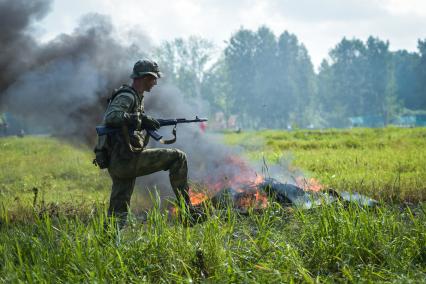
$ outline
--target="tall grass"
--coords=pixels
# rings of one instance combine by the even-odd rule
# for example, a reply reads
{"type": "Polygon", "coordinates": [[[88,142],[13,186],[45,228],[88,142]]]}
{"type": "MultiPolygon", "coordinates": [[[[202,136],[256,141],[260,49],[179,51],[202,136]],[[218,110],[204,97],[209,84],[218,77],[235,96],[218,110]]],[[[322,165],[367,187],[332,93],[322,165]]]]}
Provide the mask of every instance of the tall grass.
{"type": "Polygon", "coordinates": [[[206,222],[190,227],[185,227],[156,206],[149,212],[146,223],[133,222],[124,230],[116,231],[111,223],[110,230],[105,230],[105,210],[100,210],[84,219],[67,216],[36,215],[34,223],[8,223],[6,216],[2,215],[3,224],[0,233],[0,280],[6,282],[17,282],[22,281],[30,283],[47,282],[196,282],[206,280],[223,283],[231,282],[244,283],[257,282],[274,283],[278,282],[379,281],[392,281],[396,282],[421,281],[426,275],[426,228],[425,207],[420,207],[414,212],[408,208],[399,209],[387,206],[380,207],[375,210],[353,206],[345,207],[340,204],[318,208],[309,211],[283,209],[276,203],[260,214],[251,211],[247,216],[242,216],[232,210],[208,210],[211,214],[206,222]]]}
{"type": "Polygon", "coordinates": [[[293,152],[295,166],[309,168],[312,174],[321,180],[341,189],[351,186],[365,185],[364,191],[382,198],[380,206],[374,209],[337,203],[308,210],[296,208],[284,208],[274,202],[261,213],[249,210],[248,215],[240,215],[231,208],[216,209],[206,204],[207,218],[205,222],[188,226],[179,218],[160,208],[157,198],[153,198],[154,207],[148,211],[145,222],[138,221],[138,216],[130,216],[128,226],[118,232],[113,220],[107,219],[104,201],[109,191],[109,179],[90,165],[91,152],[64,145],[56,140],[44,138],[0,139],[0,162],[2,169],[0,176],[0,283],[78,283],[82,282],[155,283],[169,282],[266,283],[369,282],[422,283],[426,277],[426,205],[422,203],[421,193],[424,188],[424,167],[418,159],[424,156],[422,130],[386,129],[382,134],[372,130],[358,130],[350,132],[329,131],[333,134],[299,131],[292,133],[270,131],[228,136],[229,142],[240,141],[246,148],[249,156],[256,157],[261,150],[271,162],[289,153],[269,148],[267,141],[281,137],[285,143],[295,143],[287,150],[293,152]],[[392,176],[395,172],[394,159],[402,161],[400,166],[413,176],[401,177],[401,183],[387,193],[396,197],[386,198],[386,185],[390,180],[374,180],[374,176],[365,175],[362,183],[352,172],[359,173],[369,169],[392,176]],[[322,147],[315,150],[302,147],[305,140],[317,140],[311,137],[327,137],[322,147]],[[396,202],[407,199],[410,179],[418,180],[419,184],[411,190],[416,204],[396,202]],[[349,167],[355,165],[349,154],[357,149],[364,149],[358,154],[359,168],[349,167]],[[358,148],[347,148],[350,143],[342,142],[355,135],[354,141],[361,144],[358,148]],[[381,147],[374,148],[383,135],[393,137],[381,147]],[[397,146],[401,137],[407,137],[406,146],[397,146]],[[394,157],[381,156],[387,149],[394,157]],[[34,187],[38,188],[38,198],[34,201],[34,187]],[[84,198],[69,198],[74,194],[81,194],[84,198]],[[27,177],[28,182],[17,181],[22,177],[27,177]],[[39,178],[48,176],[48,184],[39,178]],[[324,145],[340,145],[333,149],[324,145]]]}

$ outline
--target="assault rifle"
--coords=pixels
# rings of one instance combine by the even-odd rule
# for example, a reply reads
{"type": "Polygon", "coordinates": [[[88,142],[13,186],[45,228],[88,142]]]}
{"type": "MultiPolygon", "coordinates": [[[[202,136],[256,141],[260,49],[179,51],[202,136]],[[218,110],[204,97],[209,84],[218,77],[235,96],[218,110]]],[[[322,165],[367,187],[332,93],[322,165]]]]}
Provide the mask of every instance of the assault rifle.
{"type": "MultiPolygon", "coordinates": [[[[204,118],[200,118],[196,115],[195,119],[175,118],[177,119],[160,119],[156,120],[160,123],[160,127],[167,126],[175,126],[175,128],[177,124],[187,123],[204,122],[208,121],[208,119],[204,118]]],[[[100,125],[102,126],[96,126],[96,131],[99,137],[100,136],[116,133],[122,131],[122,128],[116,128],[104,126],[100,125]]],[[[160,134],[155,130],[146,130],[149,135],[154,139],[157,141],[161,140],[163,136],[160,134]]],[[[129,128],[129,132],[131,132],[131,133],[136,129],[129,128]]]]}

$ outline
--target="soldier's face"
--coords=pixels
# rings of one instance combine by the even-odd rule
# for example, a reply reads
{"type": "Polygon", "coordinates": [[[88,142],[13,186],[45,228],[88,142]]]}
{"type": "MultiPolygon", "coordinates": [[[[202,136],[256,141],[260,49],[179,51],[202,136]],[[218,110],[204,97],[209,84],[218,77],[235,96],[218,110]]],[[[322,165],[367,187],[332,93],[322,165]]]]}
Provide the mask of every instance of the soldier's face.
{"type": "Polygon", "coordinates": [[[157,78],[153,76],[145,76],[141,78],[135,78],[132,85],[139,93],[148,92],[150,92],[154,85],[155,86],[157,83],[157,78]]]}
{"type": "Polygon", "coordinates": [[[143,79],[145,80],[145,90],[146,92],[150,92],[153,87],[157,84],[157,78],[153,76],[147,76],[143,79]]]}

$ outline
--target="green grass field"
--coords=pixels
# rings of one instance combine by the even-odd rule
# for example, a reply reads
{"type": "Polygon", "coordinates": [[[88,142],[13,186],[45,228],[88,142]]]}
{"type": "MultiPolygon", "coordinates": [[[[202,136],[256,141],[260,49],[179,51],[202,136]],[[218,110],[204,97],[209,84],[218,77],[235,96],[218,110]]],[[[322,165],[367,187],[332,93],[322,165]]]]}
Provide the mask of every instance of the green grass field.
{"type": "Polygon", "coordinates": [[[34,200],[34,188],[38,191],[38,203],[43,202],[50,205],[61,204],[66,204],[71,207],[76,207],[84,204],[96,202],[102,203],[106,200],[111,183],[107,174],[100,171],[91,164],[93,156],[89,148],[73,146],[52,138],[42,137],[27,137],[23,138],[11,137],[0,139],[0,195],[3,206],[8,211],[11,218],[22,216],[23,212],[31,211],[34,200]],[[15,210],[18,206],[20,210],[15,210]]]}
{"type": "Polygon", "coordinates": [[[263,213],[249,212],[248,216],[242,216],[231,210],[207,210],[209,217],[206,222],[188,228],[157,206],[149,211],[146,223],[131,218],[129,225],[118,234],[112,235],[104,230],[105,208],[109,193],[110,181],[107,174],[98,170],[91,164],[92,156],[90,149],[68,145],[51,137],[0,138],[0,282],[56,283],[95,282],[154,282],[274,283],[281,282],[367,282],[424,283],[426,278],[426,207],[425,201],[426,181],[426,128],[408,129],[387,128],[383,129],[367,129],[287,132],[267,131],[225,135],[226,143],[243,147],[246,156],[256,161],[265,158],[269,165],[286,160],[292,162],[284,164],[289,171],[302,170],[325,185],[340,190],[355,190],[381,200],[381,205],[373,210],[352,205],[348,207],[338,204],[307,210],[283,208],[273,202],[263,213]],[[34,191],[38,193],[34,202],[34,191]]]}

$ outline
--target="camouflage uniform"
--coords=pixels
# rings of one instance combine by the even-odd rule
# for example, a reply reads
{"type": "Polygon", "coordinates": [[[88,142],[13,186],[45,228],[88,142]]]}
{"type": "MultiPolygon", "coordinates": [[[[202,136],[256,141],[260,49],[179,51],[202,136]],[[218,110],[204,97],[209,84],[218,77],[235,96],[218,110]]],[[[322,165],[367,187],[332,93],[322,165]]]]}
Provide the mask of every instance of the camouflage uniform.
{"type": "MultiPolygon", "coordinates": [[[[149,138],[145,131],[136,131],[129,136],[132,146],[144,148],[141,152],[131,152],[121,132],[108,137],[110,148],[110,162],[108,171],[112,179],[112,190],[110,198],[109,215],[114,215],[121,219],[123,225],[127,216],[127,212],[135,183],[136,177],[150,174],[162,170],[169,170],[169,176],[171,185],[175,195],[179,198],[183,197],[188,206],[190,203],[188,194],[187,171],[187,161],[185,153],[177,149],[144,149],[147,143],[149,138]]],[[[106,126],[119,127],[126,123],[125,117],[124,113],[134,113],[138,112],[143,113],[144,109],[143,99],[132,87],[124,85],[122,91],[112,99],[106,111],[104,118],[104,123],[106,126]]]]}

